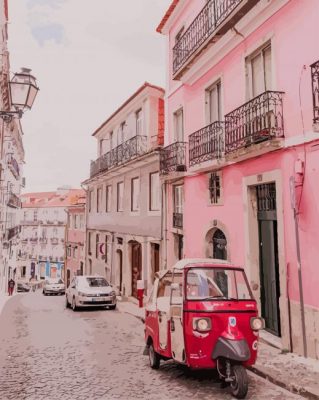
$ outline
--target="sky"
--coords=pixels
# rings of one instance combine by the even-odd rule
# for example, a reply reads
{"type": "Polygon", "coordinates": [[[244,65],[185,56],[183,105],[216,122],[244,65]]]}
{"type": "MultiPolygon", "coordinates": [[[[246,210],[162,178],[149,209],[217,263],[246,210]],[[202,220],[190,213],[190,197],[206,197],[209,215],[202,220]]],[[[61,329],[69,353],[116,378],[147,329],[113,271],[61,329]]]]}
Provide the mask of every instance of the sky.
{"type": "Polygon", "coordinates": [[[9,34],[10,70],[13,74],[22,67],[31,68],[40,88],[32,110],[26,112],[22,118],[23,138],[26,153],[24,169],[26,180],[25,192],[54,190],[58,187],[66,185],[76,188],[89,176],[90,160],[97,158],[96,141],[91,135],[112,113],[146,81],[165,88],[165,37],[154,31],[172,0],[9,0],[9,34]]]}

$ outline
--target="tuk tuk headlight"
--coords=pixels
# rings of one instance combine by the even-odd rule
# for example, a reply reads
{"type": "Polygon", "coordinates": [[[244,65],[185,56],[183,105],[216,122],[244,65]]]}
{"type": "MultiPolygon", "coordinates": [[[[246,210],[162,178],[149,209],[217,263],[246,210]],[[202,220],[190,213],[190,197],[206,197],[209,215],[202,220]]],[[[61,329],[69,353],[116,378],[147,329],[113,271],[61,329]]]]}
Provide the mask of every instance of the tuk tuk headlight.
{"type": "Polygon", "coordinates": [[[258,317],[252,317],[250,320],[250,325],[252,330],[254,330],[258,331],[262,329],[264,329],[265,324],[263,319],[258,317]]]}
{"type": "Polygon", "coordinates": [[[211,330],[211,319],[209,318],[193,318],[193,330],[200,332],[206,332],[210,330],[211,330]]]}

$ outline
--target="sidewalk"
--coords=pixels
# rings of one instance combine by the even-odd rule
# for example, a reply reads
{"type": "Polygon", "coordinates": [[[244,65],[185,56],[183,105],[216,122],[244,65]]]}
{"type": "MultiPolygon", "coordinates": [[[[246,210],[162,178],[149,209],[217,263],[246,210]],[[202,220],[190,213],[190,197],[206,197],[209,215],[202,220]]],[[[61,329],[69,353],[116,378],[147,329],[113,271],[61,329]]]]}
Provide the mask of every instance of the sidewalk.
{"type": "Polygon", "coordinates": [[[2,310],[7,301],[11,298],[15,296],[16,292],[15,291],[11,297],[6,294],[0,293],[0,316],[2,311],[2,310]]]}
{"type": "MultiPolygon", "coordinates": [[[[278,349],[271,346],[261,340],[259,343],[258,358],[256,364],[251,368],[251,371],[277,385],[293,393],[298,394],[308,399],[315,400],[319,400],[319,360],[307,359],[291,353],[283,353],[278,349]]],[[[130,297],[127,301],[118,301],[118,307],[120,311],[133,315],[143,322],[145,315],[145,308],[139,308],[136,300],[130,297]]]]}

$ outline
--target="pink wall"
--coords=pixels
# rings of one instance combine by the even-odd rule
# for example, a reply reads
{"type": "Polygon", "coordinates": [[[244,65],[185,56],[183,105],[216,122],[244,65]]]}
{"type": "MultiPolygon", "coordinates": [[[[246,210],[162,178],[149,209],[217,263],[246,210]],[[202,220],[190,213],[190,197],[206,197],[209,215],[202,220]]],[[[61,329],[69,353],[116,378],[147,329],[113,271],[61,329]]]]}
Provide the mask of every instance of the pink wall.
{"type": "MultiPolygon", "coordinates": [[[[313,106],[312,101],[310,65],[319,59],[318,35],[314,34],[318,30],[319,12],[319,0],[291,0],[229,53],[216,65],[191,85],[183,85],[179,88],[180,82],[169,80],[169,88],[167,104],[168,128],[169,140],[164,144],[169,145],[173,135],[173,112],[182,106],[184,110],[184,119],[185,141],[189,134],[205,126],[205,89],[218,77],[222,76],[223,109],[225,114],[238,107],[246,101],[245,88],[245,58],[266,36],[271,37],[273,69],[273,90],[285,91],[283,108],[284,116],[285,138],[299,137],[302,141],[303,134],[312,131],[313,106]]],[[[185,203],[184,210],[185,256],[203,256],[203,242],[205,238],[207,221],[217,219],[223,222],[229,229],[229,239],[231,254],[231,261],[240,264],[245,263],[245,249],[242,181],[244,177],[276,169],[281,170],[283,183],[284,227],[284,249],[286,261],[290,266],[289,292],[293,300],[299,300],[294,221],[290,202],[289,177],[294,175],[295,161],[299,158],[305,162],[305,175],[299,216],[302,265],[303,271],[305,304],[319,308],[319,299],[317,295],[319,284],[318,264],[319,206],[318,174],[319,170],[319,142],[313,142],[308,144],[282,150],[223,168],[224,206],[208,206],[207,175],[189,176],[185,178],[185,203]]],[[[193,20],[205,2],[189,0],[170,31],[169,72],[171,78],[172,64],[172,51],[175,35],[186,20],[186,25],[193,20]]],[[[167,218],[171,231],[171,217],[167,218]]],[[[169,253],[168,260],[172,260],[173,256],[169,253]]],[[[169,203],[173,202],[170,196],[169,203]]]]}

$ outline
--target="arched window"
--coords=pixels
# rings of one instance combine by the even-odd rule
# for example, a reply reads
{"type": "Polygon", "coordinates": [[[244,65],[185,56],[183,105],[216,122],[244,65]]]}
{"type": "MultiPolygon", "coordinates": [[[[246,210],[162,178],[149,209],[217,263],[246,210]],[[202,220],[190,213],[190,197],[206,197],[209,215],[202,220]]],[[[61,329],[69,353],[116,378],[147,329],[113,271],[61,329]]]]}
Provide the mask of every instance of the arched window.
{"type": "Polygon", "coordinates": [[[218,259],[227,260],[227,241],[225,236],[223,232],[219,229],[217,229],[214,233],[212,238],[213,250],[213,258],[218,259]]]}

